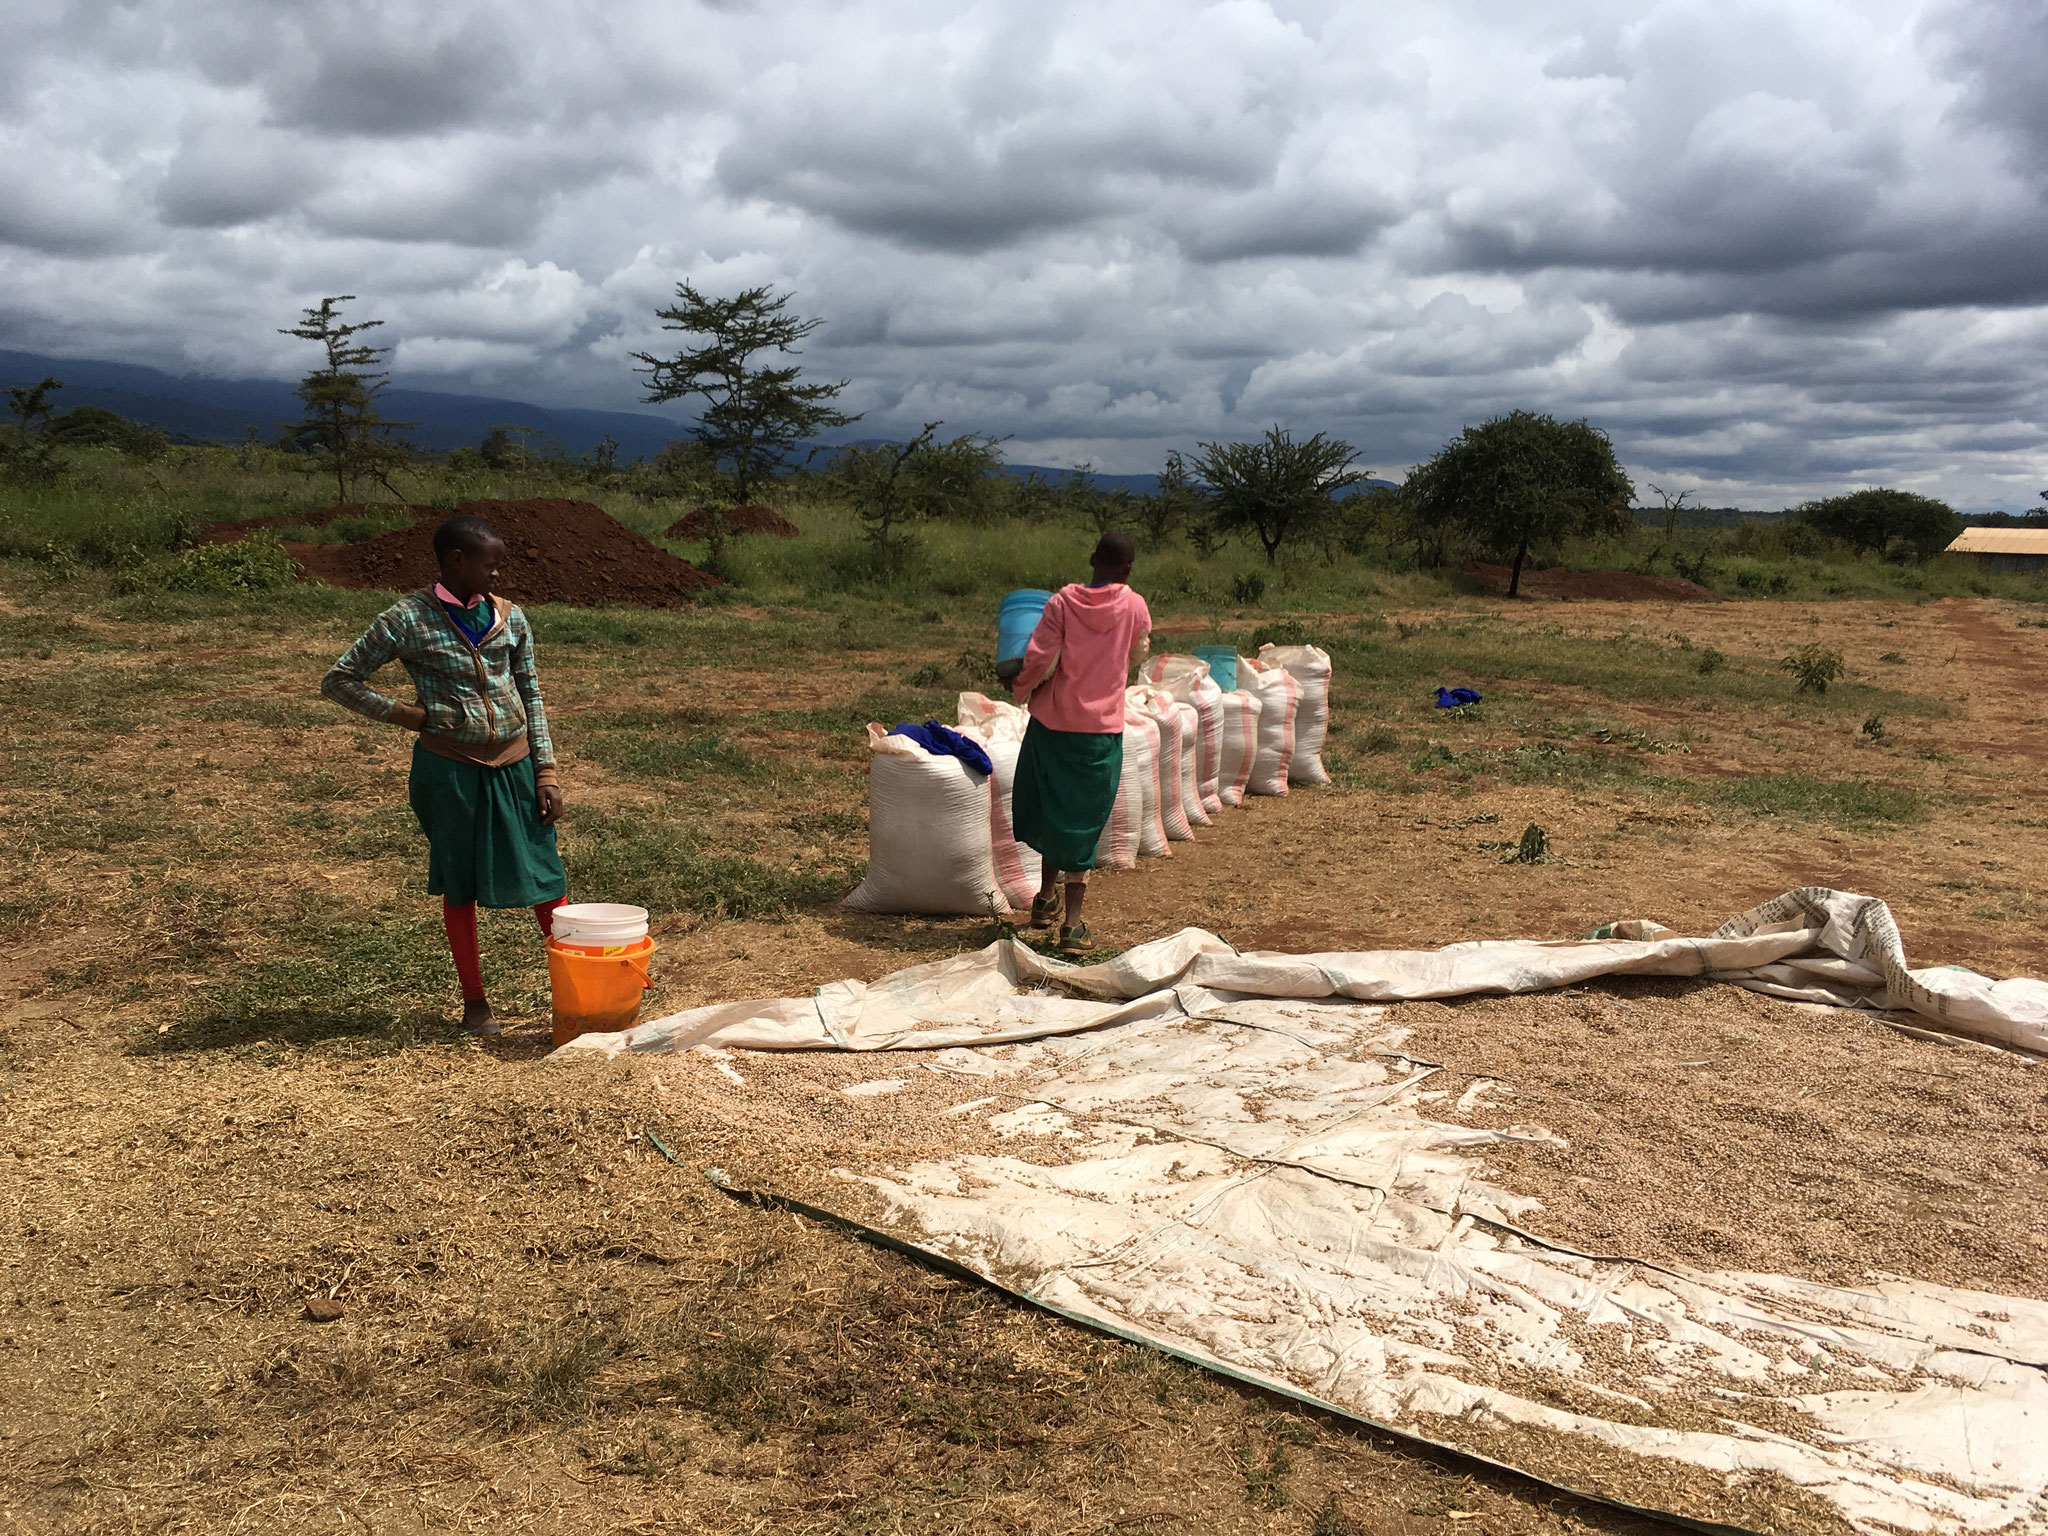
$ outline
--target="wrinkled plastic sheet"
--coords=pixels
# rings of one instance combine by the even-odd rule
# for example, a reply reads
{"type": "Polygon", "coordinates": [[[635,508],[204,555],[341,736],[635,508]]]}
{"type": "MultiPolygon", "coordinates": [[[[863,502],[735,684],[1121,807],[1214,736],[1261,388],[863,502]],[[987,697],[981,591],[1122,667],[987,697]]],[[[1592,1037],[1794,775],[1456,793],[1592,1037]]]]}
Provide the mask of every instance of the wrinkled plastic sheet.
{"type": "Polygon", "coordinates": [[[1535,1203],[1486,1182],[1487,1147],[1552,1134],[1537,1125],[1481,1130],[1433,1118],[1435,1066],[1410,1056],[1384,1002],[1545,989],[1617,974],[1707,976],[1810,1002],[1905,1011],[1936,1030],[2023,1050],[2048,1050],[2048,986],[1952,970],[1908,971],[1888,909],[1871,899],[1814,888],[1788,893],[1701,939],[1660,936],[1567,943],[1475,943],[1429,952],[1244,956],[1192,929],[1091,967],[1065,967],[1014,943],[801,998],[691,1010],[617,1036],[587,1037],[557,1055],[691,1048],[925,1050],[924,1068],[962,1081],[960,1118],[1018,1150],[961,1152],[904,1166],[845,1166],[848,1206],[879,1230],[1073,1317],[1559,1483],[1703,1521],[1724,1517],[1712,1490],[1762,1476],[1788,1481],[1861,1530],[2048,1532],[2048,1304],[1887,1276],[1847,1288],[1767,1274],[1693,1271],[1546,1242],[1535,1203]]]}

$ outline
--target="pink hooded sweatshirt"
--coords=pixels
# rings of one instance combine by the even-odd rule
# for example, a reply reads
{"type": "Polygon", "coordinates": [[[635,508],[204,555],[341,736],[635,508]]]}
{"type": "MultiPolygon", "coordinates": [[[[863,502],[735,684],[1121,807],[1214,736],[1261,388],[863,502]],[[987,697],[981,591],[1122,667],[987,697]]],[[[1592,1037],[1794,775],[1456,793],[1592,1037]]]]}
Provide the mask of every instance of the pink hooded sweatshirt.
{"type": "Polygon", "coordinates": [[[1148,608],[1141,596],[1122,583],[1093,587],[1077,583],[1065,586],[1049,600],[1031,639],[1012,691],[1027,702],[1031,715],[1048,729],[1089,734],[1120,734],[1124,727],[1126,686],[1133,657],[1145,645],[1152,625],[1148,608]]]}

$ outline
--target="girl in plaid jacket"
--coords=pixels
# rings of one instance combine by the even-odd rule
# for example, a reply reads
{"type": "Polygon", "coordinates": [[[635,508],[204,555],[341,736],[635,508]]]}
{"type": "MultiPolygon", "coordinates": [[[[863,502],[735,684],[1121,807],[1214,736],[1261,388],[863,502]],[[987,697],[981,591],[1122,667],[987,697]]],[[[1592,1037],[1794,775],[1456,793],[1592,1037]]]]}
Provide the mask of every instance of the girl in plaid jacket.
{"type": "Polygon", "coordinates": [[[444,899],[444,922],[464,1001],[464,1027],[477,1036],[499,1033],[481,978],[476,907],[532,907],[543,934],[550,932],[553,910],[566,899],[566,876],[557,851],[555,827],[563,803],[535,666],[532,632],[518,606],[490,594],[506,545],[483,518],[458,513],[440,524],[432,539],[441,578],[431,590],[413,593],[385,611],[324,677],[321,692],[360,715],[418,733],[410,771],[410,801],[429,846],[428,892],[444,899]],[[375,690],[368,679],[395,660],[411,678],[417,701],[408,703],[375,690]]]}

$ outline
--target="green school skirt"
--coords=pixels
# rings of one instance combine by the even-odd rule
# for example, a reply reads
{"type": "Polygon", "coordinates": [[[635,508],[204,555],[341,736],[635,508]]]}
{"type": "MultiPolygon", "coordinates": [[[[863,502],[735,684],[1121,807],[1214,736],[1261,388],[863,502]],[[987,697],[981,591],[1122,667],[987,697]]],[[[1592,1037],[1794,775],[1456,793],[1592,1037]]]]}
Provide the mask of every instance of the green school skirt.
{"type": "Polygon", "coordinates": [[[1012,797],[1012,822],[1017,839],[1037,851],[1050,866],[1064,872],[1079,872],[1094,867],[1099,840],[1114,808],[1122,770],[1122,733],[1082,733],[1051,730],[1034,718],[1028,725],[1018,761],[1012,797]]]}
{"type": "Polygon", "coordinates": [[[491,908],[518,908],[554,900],[566,895],[566,875],[556,848],[556,830],[539,822],[535,772],[530,757],[501,768],[486,768],[445,758],[416,743],[409,782],[409,800],[429,844],[428,891],[459,907],[474,901],[491,908]]]}

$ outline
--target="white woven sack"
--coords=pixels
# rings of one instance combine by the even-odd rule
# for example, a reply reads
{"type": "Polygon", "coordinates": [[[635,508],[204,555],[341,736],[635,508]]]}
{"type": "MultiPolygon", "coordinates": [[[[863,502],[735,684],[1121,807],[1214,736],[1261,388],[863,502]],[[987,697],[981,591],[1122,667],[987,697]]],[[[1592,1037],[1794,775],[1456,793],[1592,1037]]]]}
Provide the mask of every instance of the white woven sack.
{"type": "Polygon", "coordinates": [[[1145,668],[1145,680],[1172,693],[1177,702],[1194,707],[1198,717],[1195,738],[1195,769],[1198,795],[1204,810],[1211,818],[1220,812],[1224,802],[1220,799],[1221,711],[1222,689],[1212,678],[1208,663],[1197,656],[1170,653],[1152,658],[1145,668]]]}
{"type": "Polygon", "coordinates": [[[868,873],[844,904],[857,910],[892,913],[1003,915],[1009,908],[993,872],[990,832],[990,778],[956,757],[933,755],[906,737],[888,735],[885,726],[871,722],[867,728],[871,759],[868,873]]]}
{"type": "Polygon", "coordinates": [[[1043,862],[1036,851],[1017,841],[1014,834],[1013,801],[1016,768],[1029,716],[1023,708],[974,692],[964,692],[957,697],[956,716],[959,729],[981,742],[993,762],[989,824],[992,863],[996,879],[1012,910],[1026,910],[1040,889],[1043,862]]]}
{"type": "Polygon", "coordinates": [[[1247,690],[1260,699],[1256,756],[1245,792],[1254,795],[1285,796],[1288,792],[1289,769],[1294,755],[1299,688],[1286,669],[1247,658],[1240,661],[1239,676],[1247,690]]]}
{"type": "Polygon", "coordinates": [[[1279,646],[1268,644],[1260,649],[1260,662],[1284,668],[1294,679],[1300,691],[1294,748],[1289,769],[1290,783],[1301,785],[1322,785],[1331,781],[1320,756],[1327,734],[1332,667],[1329,655],[1313,645],[1279,646]]]}
{"type": "Polygon", "coordinates": [[[1176,701],[1175,708],[1180,717],[1182,744],[1179,792],[1182,810],[1191,827],[1206,827],[1213,824],[1200,792],[1197,766],[1199,751],[1200,715],[1192,704],[1176,701]]]}
{"type": "Polygon", "coordinates": [[[1262,701],[1256,696],[1241,689],[1222,694],[1219,704],[1219,738],[1218,793],[1221,802],[1228,807],[1241,805],[1256,758],[1258,725],[1262,701]]]}
{"type": "Polygon", "coordinates": [[[1127,698],[1135,699],[1141,711],[1157,726],[1160,741],[1158,752],[1159,811],[1167,839],[1171,841],[1192,841],[1194,835],[1184,809],[1180,792],[1183,740],[1182,723],[1176,702],[1166,691],[1143,686],[1127,690],[1127,698]]]}

